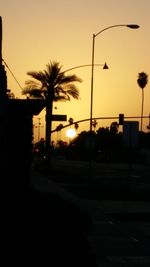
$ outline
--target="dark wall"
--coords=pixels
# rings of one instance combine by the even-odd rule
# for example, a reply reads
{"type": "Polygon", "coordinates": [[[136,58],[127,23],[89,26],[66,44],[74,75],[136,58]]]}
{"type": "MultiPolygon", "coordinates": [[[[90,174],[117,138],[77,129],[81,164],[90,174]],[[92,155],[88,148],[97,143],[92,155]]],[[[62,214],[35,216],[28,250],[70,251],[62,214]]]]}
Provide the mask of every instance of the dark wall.
{"type": "Polygon", "coordinates": [[[8,165],[7,172],[10,186],[15,187],[14,190],[18,190],[21,191],[25,190],[28,186],[29,182],[29,174],[31,161],[32,141],[32,116],[27,115],[24,113],[19,113],[14,110],[8,109],[7,126],[7,134],[6,132],[7,140],[6,148],[7,154],[6,153],[7,167],[8,165]]]}
{"type": "Polygon", "coordinates": [[[5,112],[1,116],[0,139],[0,165],[1,187],[1,193],[2,199],[3,205],[18,205],[23,201],[24,195],[28,193],[30,181],[30,171],[32,152],[32,115],[28,114],[27,110],[23,108],[19,109],[16,101],[16,105],[12,105],[11,101],[8,100],[5,108],[5,112]]]}

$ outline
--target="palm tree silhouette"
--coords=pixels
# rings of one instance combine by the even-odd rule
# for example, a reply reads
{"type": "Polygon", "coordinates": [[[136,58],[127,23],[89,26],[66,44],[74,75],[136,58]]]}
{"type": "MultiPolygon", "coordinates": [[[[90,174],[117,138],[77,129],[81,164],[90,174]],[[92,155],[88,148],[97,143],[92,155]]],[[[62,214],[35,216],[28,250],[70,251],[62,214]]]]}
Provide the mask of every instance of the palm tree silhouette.
{"type": "Polygon", "coordinates": [[[140,72],[138,75],[137,82],[139,86],[142,90],[142,97],[141,112],[141,130],[142,132],[143,124],[143,115],[144,101],[144,89],[148,82],[148,75],[144,72],[140,72]]]}
{"type": "Polygon", "coordinates": [[[74,128],[77,130],[79,128],[79,124],[76,122],[75,121],[74,128]]]}
{"type": "Polygon", "coordinates": [[[94,132],[96,128],[98,123],[97,122],[95,119],[92,121],[92,125],[94,128],[94,132]]]}
{"type": "Polygon", "coordinates": [[[30,80],[26,81],[26,85],[22,93],[29,96],[29,98],[34,97],[38,97],[45,99],[46,103],[46,137],[45,135],[46,143],[46,154],[48,158],[50,154],[51,137],[52,121],[53,101],[70,101],[71,97],[75,99],[79,99],[79,91],[75,84],[73,83],[77,82],[81,82],[82,80],[78,77],[75,75],[65,75],[65,71],[63,72],[61,71],[62,67],[58,62],[53,61],[46,65],[46,69],[43,71],[30,71],[26,73],[34,79],[35,80],[30,80]]]}
{"type": "Polygon", "coordinates": [[[73,118],[69,118],[68,122],[69,122],[70,125],[73,124],[74,120],[73,118]]]}

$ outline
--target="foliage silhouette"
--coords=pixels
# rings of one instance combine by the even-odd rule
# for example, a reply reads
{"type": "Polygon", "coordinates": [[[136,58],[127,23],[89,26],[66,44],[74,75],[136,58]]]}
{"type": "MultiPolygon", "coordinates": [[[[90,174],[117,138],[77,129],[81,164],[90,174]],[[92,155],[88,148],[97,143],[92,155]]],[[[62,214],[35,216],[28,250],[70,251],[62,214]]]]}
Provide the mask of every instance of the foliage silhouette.
{"type": "Polygon", "coordinates": [[[142,132],[143,124],[143,115],[144,101],[144,89],[148,82],[148,75],[144,72],[140,72],[138,75],[137,82],[139,86],[142,90],[142,97],[141,112],[141,130],[142,132]]]}
{"type": "Polygon", "coordinates": [[[79,97],[79,91],[75,84],[75,82],[80,82],[82,81],[78,76],[74,75],[66,75],[65,72],[66,71],[62,72],[62,66],[57,62],[53,61],[46,65],[46,69],[43,71],[30,71],[26,73],[34,79],[26,81],[26,85],[22,93],[28,96],[29,98],[36,97],[45,99],[46,103],[46,144],[47,156],[49,157],[50,148],[51,142],[52,112],[53,108],[53,102],[56,101],[69,101],[72,99],[70,98],[78,99],[79,97]]]}

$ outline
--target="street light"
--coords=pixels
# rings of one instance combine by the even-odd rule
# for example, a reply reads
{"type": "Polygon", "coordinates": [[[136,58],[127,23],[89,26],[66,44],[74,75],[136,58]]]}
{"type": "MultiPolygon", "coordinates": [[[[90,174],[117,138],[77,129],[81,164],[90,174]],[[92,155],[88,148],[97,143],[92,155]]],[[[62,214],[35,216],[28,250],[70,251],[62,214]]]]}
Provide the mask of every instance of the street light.
{"type": "MultiPolygon", "coordinates": [[[[93,66],[90,64],[83,64],[85,65],[81,65],[70,68],[60,73],[64,73],[75,69],[84,67],[93,66]]],[[[103,64],[94,64],[94,66],[103,66],[103,69],[108,69],[108,66],[106,62],[103,64]]]]}
{"type": "Polygon", "coordinates": [[[92,125],[93,109],[93,84],[94,68],[94,60],[95,44],[95,37],[96,37],[100,34],[106,30],[111,29],[109,28],[120,27],[127,27],[131,29],[135,29],[139,28],[139,25],[135,24],[119,24],[115,25],[109,26],[103,29],[102,30],[95,34],[93,34],[92,52],[92,62],[91,67],[92,65],[91,76],[91,98],[90,113],[90,132],[92,132],[92,125]]]}
{"type": "MultiPolygon", "coordinates": [[[[91,100],[90,111],[90,135],[92,132],[92,126],[93,110],[93,85],[94,69],[94,60],[95,44],[95,37],[96,37],[103,32],[109,29],[116,27],[127,27],[131,29],[135,29],[139,28],[139,25],[135,24],[118,24],[116,25],[112,25],[105,28],[98,32],[99,33],[93,34],[92,51],[92,60],[91,67],[92,65],[91,74],[91,95],[90,102],[91,100]]],[[[89,160],[89,177],[91,177],[92,158],[92,136],[90,136],[90,145],[89,143],[90,147],[89,160]]]]}

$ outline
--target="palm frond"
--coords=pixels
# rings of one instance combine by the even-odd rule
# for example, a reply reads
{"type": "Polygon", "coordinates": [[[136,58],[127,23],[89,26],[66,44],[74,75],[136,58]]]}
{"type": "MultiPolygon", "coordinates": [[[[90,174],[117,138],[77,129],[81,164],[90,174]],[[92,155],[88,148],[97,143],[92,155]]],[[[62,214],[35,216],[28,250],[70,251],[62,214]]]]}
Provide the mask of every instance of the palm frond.
{"type": "Polygon", "coordinates": [[[75,99],[79,99],[79,91],[75,85],[73,84],[69,84],[65,87],[67,88],[65,89],[67,94],[71,96],[71,97],[75,99]]]}
{"type": "Polygon", "coordinates": [[[55,85],[57,83],[57,79],[61,71],[61,67],[62,68],[58,62],[54,61],[46,65],[46,70],[44,72],[45,75],[48,82],[49,82],[49,86],[51,83],[51,85],[55,85]]]}
{"type": "Polygon", "coordinates": [[[71,97],[75,99],[79,99],[79,91],[75,85],[74,83],[77,82],[82,82],[82,79],[75,75],[66,75],[66,73],[61,71],[62,67],[58,62],[54,61],[50,61],[46,66],[46,70],[37,72],[38,71],[31,71],[27,72],[28,75],[34,79],[26,81],[26,86],[23,90],[23,94],[29,94],[27,95],[35,94],[33,93],[38,94],[38,92],[47,99],[50,95],[54,102],[55,101],[62,100],[66,101],[70,101],[71,97]],[[40,91],[36,91],[37,88],[40,91]],[[51,95],[51,92],[55,92],[53,93],[51,95]]]}
{"type": "Polygon", "coordinates": [[[73,84],[66,84],[66,86],[64,86],[60,85],[59,87],[57,86],[54,91],[55,98],[59,97],[57,96],[63,96],[64,94],[65,99],[70,101],[71,99],[71,97],[75,99],[79,99],[79,91],[75,85],[73,84]]]}
{"type": "Polygon", "coordinates": [[[58,96],[54,96],[54,100],[55,102],[62,101],[67,101],[71,99],[66,95],[60,95],[58,96]]]}
{"type": "Polygon", "coordinates": [[[40,82],[42,85],[47,86],[48,84],[46,77],[44,73],[44,72],[39,71],[41,72],[36,72],[32,71],[34,72],[30,71],[32,72],[28,72],[26,73],[34,79],[40,82]]]}
{"type": "Polygon", "coordinates": [[[35,89],[26,88],[23,90],[23,94],[26,95],[28,95],[29,98],[39,98],[44,99],[44,97],[41,91],[41,90],[35,88],[35,89]]]}
{"type": "Polygon", "coordinates": [[[32,88],[30,89],[35,88],[40,89],[41,87],[41,83],[37,81],[31,80],[27,80],[25,83],[25,88],[32,88]]]}
{"type": "Polygon", "coordinates": [[[61,82],[62,84],[66,84],[74,82],[82,82],[82,79],[75,75],[69,75],[61,77],[61,82]]]}

